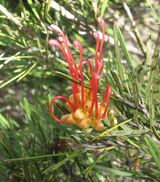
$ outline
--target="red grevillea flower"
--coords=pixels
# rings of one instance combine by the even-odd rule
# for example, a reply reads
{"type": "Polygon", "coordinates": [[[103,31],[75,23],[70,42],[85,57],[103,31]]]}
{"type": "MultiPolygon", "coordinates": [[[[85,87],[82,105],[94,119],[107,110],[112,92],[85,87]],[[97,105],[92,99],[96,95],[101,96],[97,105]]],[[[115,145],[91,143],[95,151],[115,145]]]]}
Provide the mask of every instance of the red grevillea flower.
{"type": "Polygon", "coordinates": [[[68,41],[65,35],[60,28],[55,25],[52,25],[49,27],[51,31],[58,32],[59,36],[58,40],[50,39],[49,43],[51,47],[56,46],[61,50],[68,65],[69,71],[72,78],[77,80],[81,83],[79,84],[72,82],[72,95],[68,98],[64,96],[57,96],[53,97],[50,103],[50,114],[53,119],[58,122],[65,124],[74,124],[81,128],[81,129],[85,129],[91,127],[99,131],[104,129],[104,124],[103,126],[102,120],[106,117],[111,93],[111,86],[109,83],[101,101],[100,102],[97,95],[98,93],[98,87],[104,65],[102,53],[103,49],[106,25],[103,19],[99,16],[98,21],[102,30],[102,38],[100,39],[98,32],[94,32],[94,36],[96,40],[95,54],[94,58],[94,62],[83,60],[83,48],[80,42],[76,40],[73,42],[75,47],[79,49],[79,60],[78,65],[75,60],[70,50],[68,41]],[[52,107],[56,99],[61,99],[66,102],[66,106],[70,111],[70,113],[65,115],[58,119],[53,112],[52,107]],[[88,67],[90,72],[91,78],[89,82],[90,88],[91,89],[85,88],[84,83],[84,79],[85,79],[83,71],[83,66],[85,63],[88,67]]]}

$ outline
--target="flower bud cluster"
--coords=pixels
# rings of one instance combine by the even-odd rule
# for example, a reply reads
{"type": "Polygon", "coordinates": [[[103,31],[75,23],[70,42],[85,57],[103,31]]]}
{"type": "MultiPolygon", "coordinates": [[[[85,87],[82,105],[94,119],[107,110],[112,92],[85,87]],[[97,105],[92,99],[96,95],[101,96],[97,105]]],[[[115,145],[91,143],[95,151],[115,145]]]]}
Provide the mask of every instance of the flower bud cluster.
{"type": "MultiPolygon", "coordinates": [[[[75,96],[78,103],[78,109],[74,112],[75,111],[70,111],[72,112],[61,117],[62,122],[65,124],[72,125],[76,125],[80,128],[82,129],[86,129],[90,127],[94,128],[95,130],[100,131],[104,129],[104,126],[102,122],[101,123],[101,118],[95,118],[94,109],[91,116],[90,117],[88,111],[91,106],[92,102],[91,98],[91,93],[89,89],[85,89],[84,94],[84,107],[81,107],[82,104],[81,93],[77,93],[75,96]]],[[[102,113],[104,112],[104,108],[103,106],[99,106],[99,110],[101,114],[102,113]]],[[[66,104],[67,109],[71,110],[70,104],[67,101],[66,104]]],[[[72,104],[73,102],[73,94],[69,97],[69,100],[72,104]]]]}

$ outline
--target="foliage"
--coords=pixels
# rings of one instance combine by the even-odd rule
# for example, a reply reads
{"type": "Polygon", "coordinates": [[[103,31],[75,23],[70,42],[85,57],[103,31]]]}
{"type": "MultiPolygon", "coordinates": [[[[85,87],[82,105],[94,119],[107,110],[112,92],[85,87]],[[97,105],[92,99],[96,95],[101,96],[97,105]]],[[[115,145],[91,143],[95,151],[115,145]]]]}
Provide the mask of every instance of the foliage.
{"type": "MultiPolygon", "coordinates": [[[[0,9],[0,89],[1,93],[0,104],[0,181],[11,181],[15,182],[22,181],[103,181],[116,181],[133,180],[158,181],[160,177],[160,134],[159,130],[160,126],[160,63],[160,34],[158,31],[160,19],[158,14],[159,7],[159,3],[155,0],[154,3],[150,0],[142,1],[135,1],[105,0],[83,0],[73,1],[67,0],[49,1],[27,0],[18,0],[13,4],[9,1],[1,0],[0,9]],[[60,53],[57,49],[53,50],[49,48],[48,40],[55,35],[49,31],[48,26],[53,23],[61,27],[71,43],[75,38],[81,41],[84,47],[84,57],[91,60],[94,55],[94,49],[95,41],[92,35],[93,31],[98,28],[97,18],[102,15],[107,23],[107,37],[103,52],[105,67],[100,84],[100,96],[104,94],[107,83],[111,83],[112,87],[112,96],[110,106],[115,112],[119,124],[112,126],[106,118],[104,121],[106,128],[103,132],[99,132],[92,130],[81,130],[73,126],[70,127],[62,124],[57,123],[50,118],[48,105],[51,98],[56,95],[66,95],[71,92],[70,81],[75,81],[69,77],[67,65],[60,53]],[[140,17],[136,15],[140,13],[140,17]]],[[[54,108],[57,114],[61,115],[67,111],[62,104],[57,103],[54,108]]],[[[71,45],[72,51],[76,58],[78,54],[71,45]]]]}

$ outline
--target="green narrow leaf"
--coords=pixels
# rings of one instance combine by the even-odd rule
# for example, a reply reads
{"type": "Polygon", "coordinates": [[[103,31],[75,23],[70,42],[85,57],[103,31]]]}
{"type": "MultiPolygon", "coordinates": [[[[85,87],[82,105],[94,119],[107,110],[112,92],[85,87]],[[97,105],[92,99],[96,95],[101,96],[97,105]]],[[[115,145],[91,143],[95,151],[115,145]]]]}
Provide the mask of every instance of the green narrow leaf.
{"type": "Polygon", "coordinates": [[[31,170],[30,172],[31,168],[31,165],[30,167],[29,162],[25,161],[23,161],[23,166],[24,174],[26,181],[29,181],[27,182],[31,181],[31,177],[32,179],[31,174],[31,170]]]}
{"type": "Polygon", "coordinates": [[[3,132],[1,132],[0,135],[0,143],[3,149],[6,153],[5,155],[5,157],[7,153],[7,157],[10,158],[16,158],[17,156],[17,154],[15,150],[14,146],[10,141],[7,135],[7,133],[3,132]]]}
{"type": "Polygon", "coordinates": [[[45,158],[50,158],[56,156],[64,156],[68,154],[66,153],[59,153],[57,154],[51,154],[38,156],[24,157],[19,158],[15,158],[3,160],[5,162],[11,162],[20,161],[24,161],[27,160],[25,161],[30,160],[39,160],[45,158]]]}
{"type": "Polygon", "coordinates": [[[123,67],[121,61],[121,55],[119,45],[117,32],[118,32],[116,24],[114,24],[114,38],[115,46],[116,60],[115,58],[117,65],[116,63],[118,71],[120,78],[120,80],[124,81],[124,76],[123,67]]]}
{"type": "Polygon", "coordinates": [[[117,169],[111,168],[110,168],[103,166],[98,165],[96,166],[95,167],[95,168],[100,170],[106,173],[111,173],[118,176],[125,176],[123,177],[127,176],[131,176],[134,174],[132,172],[122,171],[117,169]]]}
{"type": "Polygon", "coordinates": [[[30,105],[27,100],[28,99],[24,98],[22,104],[21,102],[21,106],[26,112],[26,114],[29,119],[30,121],[31,119],[31,113],[32,113],[30,105]]]}
{"type": "Polygon", "coordinates": [[[3,128],[1,129],[8,128],[9,128],[9,123],[7,119],[1,114],[0,115],[0,129],[3,128]]]}
{"type": "Polygon", "coordinates": [[[111,74],[114,80],[116,88],[117,86],[118,88],[120,93],[122,94],[122,89],[123,89],[121,80],[120,79],[116,73],[116,72],[111,70],[111,74]]]}
{"type": "Polygon", "coordinates": [[[51,3],[52,5],[52,0],[49,0],[44,2],[45,3],[44,16],[47,17],[48,15],[49,10],[50,12],[51,3]]]}
{"type": "Polygon", "coordinates": [[[132,60],[130,55],[127,49],[127,47],[125,41],[121,32],[121,31],[117,25],[116,24],[116,29],[118,37],[119,40],[123,51],[125,57],[128,64],[131,78],[131,81],[134,86],[133,85],[133,89],[135,96],[135,102],[138,107],[140,94],[139,85],[137,79],[135,70],[134,69],[132,64],[132,60]]]}
{"type": "Polygon", "coordinates": [[[154,125],[155,111],[154,106],[153,93],[153,88],[151,88],[151,90],[149,92],[149,101],[148,105],[149,103],[149,108],[150,122],[150,127],[153,127],[154,125]]]}
{"type": "Polygon", "coordinates": [[[45,170],[43,173],[46,173],[48,171],[53,171],[57,169],[63,165],[69,160],[74,158],[80,154],[81,153],[83,152],[81,150],[77,150],[79,151],[76,151],[70,154],[65,158],[59,162],[53,165],[46,169],[45,170]]]}
{"type": "Polygon", "coordinates": [[[159,169],[160,171],[160,147],[149,137],[145,137],[145,140],[148,147],[149,151],[157,165],[157,166],[159,169]]]}
{"type": "Polygon", "coordinates": [[[117,31],[118,38],[122,47],[123,52],[128,64],[130,71],[131,69],[131,74],[134,79],[135,72],[132,65],[132,62],[129,52],[128,52],[126,44],[122,34],[121,31],[117,25],[115,25],[116,33],[117,31]]]}
{"type": "Polygon", "coordinates": [[[148,105],[149,109],[150,119],[150,127],[152,128],[154,126],[155,114],[154,95],[154,91],[157,86],[156,82],[155,81],[156,74],[157,76],[159,72],[159,68],[158,70],[157,66],[159,55],[158,50],[155,50],[155,54],[152,59],[152,64],[150,66],[151,71],[148,73],[149,79],[147,87],[146,97],[146,101],[148,105]]]}
{"type": "Polygon", "coordinates": [[[103,132],[97,136],[92,139],[91,141],[93,141],[97,139],[99,139],[105,137],[105,135],[111,131],[112,131],[125,124],[131,121],[133,119],[129,119],[127,120],[126,120],[114,126],[109,129],[107,129],[103,132]]]}
{"type": "Polygon", "coordinates": [[[18,82],[24,78],[26,76],[33,70],[31,69],[35,69],[33,68],[38,64],[34,63],[32,63],[34,64],[29,68],[28,69],[23,75],[18,78],[17,82],[18,82]]]}
{"type": "Polygon", "coordinates": [[[39,12],[38,14],[36,7],[35,9],[35,5],[33,1],[32,0],[28,0],[28,2],[35,16],[39,21],[40,19],[39,12]]]}
{"type": "Polygon", "coordinates": [[[154,126],[152,126],[152,130],[155,136],[159,141],[160,139],[160,133],[158,133],[158,132],[154,126]]]}
{"type": "Polygon", "coordinates": [[[2,88],[7,85],[14,81],[20,77],[26,72],[24,71],[22,71],[22,72],[12,78],[4,83],[3,82],[0,86],[0,88],[2,88]]]}
{"type": "Polygon", "coordinates": [[[102,18],[104,15],[105,11],[108,6],[108,4],[109,0],[102,0],[101,10],[100,15],[102,18]]]}
{"type": "Polygon", "coordinates": [[[159,24],[160,22],[159,17],[152,5],[151,1],[150,0],[146,0],[147,4],[148,4],[152,11],[153,16],[158,22],[159,20],[159,24]]]}

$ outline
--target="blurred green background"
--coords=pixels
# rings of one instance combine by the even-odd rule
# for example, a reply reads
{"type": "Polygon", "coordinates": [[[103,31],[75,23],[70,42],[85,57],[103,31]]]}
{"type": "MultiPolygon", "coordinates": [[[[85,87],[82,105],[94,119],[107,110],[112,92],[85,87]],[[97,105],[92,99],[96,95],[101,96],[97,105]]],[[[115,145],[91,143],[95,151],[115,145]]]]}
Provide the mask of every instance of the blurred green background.
{"type": "MultiPolygon", "coordinates": [[[[113,181],[159,181],[160,175],[160,73],[160,2],[156,0],[79,0],[75,1],[69,0],[45,0],[0,0],[0,123],[0,182],[10,181],[15,182],[22,181],[26,182],[65,181],[89,181],[94,182],[113,181]],[[57,35],[49,31],[48,27],[51,23],[58,25],[66,34],[70,42],[73,55],[78,60],[79,53],[74,48],[72,42],[76,39],[80,40],[84,48],[84,60],[92,60],[94,56],[95,41],[92,34],[96,30],[100,30],[97,21],[98,16],[103,17],[107,25],[103,54],[105,65],[99,88],[100,98],[104,93],[107,83],[112,83],[112,96],[110,105],[115,111],[118,122],[117,126],[111,126],[108,120],[104,120],[106,130],[100,133],[93,130],[82,131],[76,127],[70,127],[57,123],[50,118],[48,105],[51,98],[56,95],[71,95],[71,83],[67,66],[65,60],[57,48],[51,50],[48,43],[50,38],[57,38],[57,35]]],[[[54,108],[57,115],[61,116],[64,112],[64,106],[58,102],[54,108]]]]}

